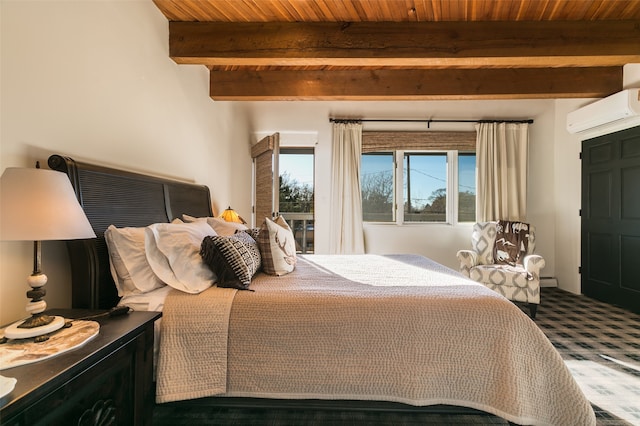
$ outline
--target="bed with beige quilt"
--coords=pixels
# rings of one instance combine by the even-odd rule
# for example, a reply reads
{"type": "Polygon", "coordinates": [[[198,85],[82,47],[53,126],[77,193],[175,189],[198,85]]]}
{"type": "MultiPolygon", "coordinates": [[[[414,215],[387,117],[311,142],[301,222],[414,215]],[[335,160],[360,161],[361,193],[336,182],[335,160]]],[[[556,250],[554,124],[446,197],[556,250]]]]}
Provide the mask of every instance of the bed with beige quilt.
{"type": "MultiPolygon", "coordinates": [[[[108,308],[127,299],[132,306],[163,311],[157,334],[156,379],[156,402],[160,403],[253,400],[304,402],[319,401],[361,404],[390,402],[409,407],[465,407],[494,414],[517,424],[556,425],[595,425],[594,413],[557,351],[528,316],[504,297],[431,260],[415,255],[298,255],[291,272],[272,276],[259,267],[243,289],[219,286],[218,277],[207,275],[208,262],[189,269],[184,248],[166,256],[165,268],[175,275],[154,281],[147,290],[123,296],[104,235],[108,228],[135,228],[148,236],[161,229],[174,241],[176,233],[168,223],[175,219],[212,217],[210,195],[207,187],[76,162],[69,158],[51,156],[50,167],[68,173],[98,239],[68,243],[73,272],[73,307],[108,308]],[[180,268],[194,276],[186,281],[180,268]]],[[[188,227],[215,239],[221,236],[205,227],[206,219],[188,227]]],[[[195,245],[202,234],[191,235],[195,245]]],[[[187,222],[174,229],[187,229],[187,222]]]]}

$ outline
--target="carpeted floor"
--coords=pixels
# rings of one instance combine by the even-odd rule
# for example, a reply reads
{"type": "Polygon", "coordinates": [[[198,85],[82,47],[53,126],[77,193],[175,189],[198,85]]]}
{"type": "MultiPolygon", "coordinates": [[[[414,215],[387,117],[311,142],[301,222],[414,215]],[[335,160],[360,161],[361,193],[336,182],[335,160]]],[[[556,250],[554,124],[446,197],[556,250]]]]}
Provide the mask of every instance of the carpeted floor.
{"type": "Polygon", "coordinates": [[[587,297],[574,295],[555,288],[543,288],[541,304],[535,321],[561,354],[577,382],[594,407],[599,425],[640,425],[640,316],[623,309],[587,297]]]}
{"type": "MultiPolygon", "coordinates": [[[[558,289],[542,288],[541,304],[535,321],[557,349],[594,407],[598,426],[640,425],[640,316],[620,308],[582,296],[574,295],[558,289]]],[[[154,425],[272,425],[276,426],[315,425],[507,425],[507,421],[491,415],[402,412],[382,412],[343,410],[315,410],[220,408],[216,407],[196,408],[170,404],[156,405],[154,412],[154,425]]]]}

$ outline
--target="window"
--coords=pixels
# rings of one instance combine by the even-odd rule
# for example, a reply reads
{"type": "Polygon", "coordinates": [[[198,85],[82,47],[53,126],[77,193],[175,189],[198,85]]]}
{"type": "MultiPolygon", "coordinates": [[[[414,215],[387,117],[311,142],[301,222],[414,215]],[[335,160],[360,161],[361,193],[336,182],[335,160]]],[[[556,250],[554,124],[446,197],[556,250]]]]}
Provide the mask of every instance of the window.
{"type": "Polygon", "coordinates": [[[289,223],[296,240],[297,251],[304,253],[314,253],[314,217],[313,213],[314,201],[314,148],[279,148],[279,211],[289,223]]]}
{"type": "Polygon", "coordinates": [[[363,154],[361,160],[361,188],[362,194],[363,216],[364,221],[381,222],[391,222],[395,221],[394,202],[394,153],[390,152],[378,153],[363,154]]]}
{"type": "Polygon", "coordinates": [[[476,132],[441,132],[435,131],[419,132],[371,131],[363,133],[363,139],[361,163],[361,181],[363,208],[363,220],[367,222],[410,223],[450,223],[475,221],[475,204],[476,184],[475,179],[476,159],[475,152],[476,132]]]}
{"type": "Polygon", "coordinates": [[[404,153],[403,172],[403,182],[404,222],[447,222],[447,153],[404,153]]]}
{"type": "Polygon", "coordinates": [[[250,147],[254,165],[253,222],[256,226],[260,226],[265,218],[281,213],[288,222],[294,234],[297,246],[297,252],[314,252],[314,148],[317,135],[309,133],[301,134],[288,134],[287,140],[281,143],[280,132],[265,136],[250,147]]]}
{"type": "Polygon", "coordinates": [[[314,156],[313,149],[284,148],[280,148],[279,163],[280,192],[279,195],[279,206],[280,212],[298,212],[313,213],[314,175],[314,156]]]}
{"type": "Polygon", "coordinates": [[[476,157],[475,153],[458,153],[458,222],[475,222],[476,218],[476,157]]]}

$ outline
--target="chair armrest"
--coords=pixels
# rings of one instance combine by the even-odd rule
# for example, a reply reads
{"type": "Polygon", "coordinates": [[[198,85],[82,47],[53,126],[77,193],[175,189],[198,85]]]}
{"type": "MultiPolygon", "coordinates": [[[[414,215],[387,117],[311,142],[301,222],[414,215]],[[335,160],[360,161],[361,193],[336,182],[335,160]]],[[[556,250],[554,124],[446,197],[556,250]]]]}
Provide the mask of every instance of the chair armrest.
{"type": "Polygon", "coordinates": [[[470,276],[470,269],[478,264],[478,256],[476,252],[471,250],[459,250],[457,253],[457,257],[460,263],[459,271],[464,275],[468,277],[470,276]]]}
{"type": "Polygon", "coordinates": [[[533,255],[528,255],[524,257],[523,261],[523,265],[529,274],[531,275],[532,279],[539,281],[540,279],[540,271],[545,267],[545,261],[543,257],[539,255],[531,254],[533,255]]]}

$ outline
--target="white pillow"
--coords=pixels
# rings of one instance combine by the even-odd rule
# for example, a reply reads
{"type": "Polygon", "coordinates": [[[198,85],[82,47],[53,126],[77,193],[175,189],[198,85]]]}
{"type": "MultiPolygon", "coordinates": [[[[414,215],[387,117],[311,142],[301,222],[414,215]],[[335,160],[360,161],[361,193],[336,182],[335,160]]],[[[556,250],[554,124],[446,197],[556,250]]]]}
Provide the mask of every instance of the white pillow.
{"type": "Polygon", "coordinates": [[[185,222],[206,221],[216,232],[220,236],[230,236],[234,234],[239,230],[246,230],[249,228],[247,226],[241,223],[233,222],[228,222],[223,219],[214,217],[204,217],[198,218],[183,214],[183,219],[185,222]]]}
{"type": "Polygon", "coordinates": [[[158,278],[149,265],[145,252],[145,237],[144,228],[136,228],[132,227],[118,228],[111,225],[106,229],[104,234],[108,249],[110,260],[110,269],[118,291],[118,295],[122,297],[137,294],[146,293],[166,285],[158,278]]]}
{"type": "Polygon", "coordinates": [[[163,282],[176,289],[189,293],[199,293],[210,287],[217,278],[207,265],[203,263],[200,253],[201,244],[204,237],[218,235],[205,221],[197,221],[192,223],[159,223],[148,226],[145,230],[145,244],[147,259],[153,271],[163,282]]]}

